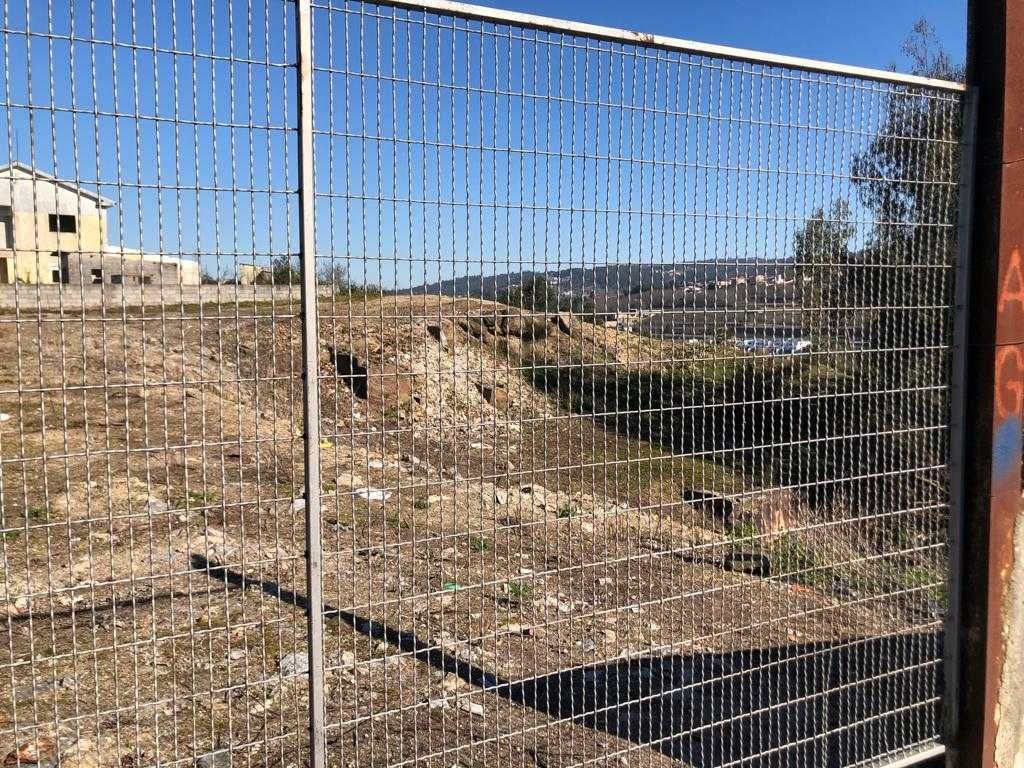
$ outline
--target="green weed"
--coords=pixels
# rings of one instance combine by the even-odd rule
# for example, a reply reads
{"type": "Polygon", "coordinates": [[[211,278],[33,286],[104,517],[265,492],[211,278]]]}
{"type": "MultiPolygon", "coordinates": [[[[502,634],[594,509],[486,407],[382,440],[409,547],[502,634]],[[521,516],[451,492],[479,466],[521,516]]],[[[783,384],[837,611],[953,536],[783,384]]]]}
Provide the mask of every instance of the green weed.
{"type": "Polygon", "coordinates": [[[567,502],[559,507],[556,512],[556,517],[561,518],[570,518],[580,513],[574,504],[567,502]]]}
{"type": "Polygon", "coordinates": [[[510,581],[505,583],[505,590],[510,602],[517,603],[528,601],[532,597],[533,589],[531,585],[516,581],[510,581]]]}

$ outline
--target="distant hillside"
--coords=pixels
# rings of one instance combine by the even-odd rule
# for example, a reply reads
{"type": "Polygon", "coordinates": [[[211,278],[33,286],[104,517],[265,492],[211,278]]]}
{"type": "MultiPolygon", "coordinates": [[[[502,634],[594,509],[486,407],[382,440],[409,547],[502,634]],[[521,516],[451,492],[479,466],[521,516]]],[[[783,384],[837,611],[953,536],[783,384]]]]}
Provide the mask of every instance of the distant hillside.
{"type": "Polygon", "coordinates": [[[653,291],[680,289],[689,284],[730,279],[739,275],[752,280],[756,274],[773,274],[792,269],[788,261],[769,262],[746,260],[730,261],[706,261],[669,264],[618,264],[544,271],[527,271],[490,276],[474,275],[417,286],[410,289],[414,294],[433,294],[491,299],[539,274],[544,276],[561,291],[569,292],[575,295],[604,294],[630,295],[653,291]]]}

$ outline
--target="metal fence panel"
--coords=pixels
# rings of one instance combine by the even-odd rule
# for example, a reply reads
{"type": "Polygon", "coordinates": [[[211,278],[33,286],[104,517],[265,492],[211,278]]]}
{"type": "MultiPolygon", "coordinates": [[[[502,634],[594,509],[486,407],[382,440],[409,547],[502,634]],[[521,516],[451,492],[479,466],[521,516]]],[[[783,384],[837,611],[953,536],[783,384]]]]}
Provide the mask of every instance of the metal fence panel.
{"type": "Polygon", "coordinates": [[[433,2],[137,0],[133,3],[4,6],[0,281],[13,282],[0,344],[0,526],[2,533],[0,752],[17,761],[138,767],[200,761],[207,768],[241,765],[858,765],[938,749],[950,501],[951,361],[962,89],[950,85],[433,2]]]}
{"type": "Polygon", "coordinates": [[[321,370],[326,464],[338,480],[325,502],[325,599],[338,635],[328,637],[327,670],[341,688],[327,703],[328,761],[379,764],[581,765],[593,763],[853,764],[933,744],[937,737],[948,506],[947,425],[960,95],[943,90],[804,71],[517,23],[372,3],[313,3],[317,250],[325,279],[338,281],[338,297],[321,305],[321,335],[332,359],[321,370]]]}
{"type": "Polygon", "coordinates": [[[3,257],[14,300],[3,308],[0,361],[0,517],[3,584],[0,588],[0,750],[8,762],[93,766],[191,765],[203,754],[207,765],[227,765],[228,747],[236,763],[289,764],[304,753],[306,679],[300,674],[307,652],[303,610],[292,594],[305,594],[303,544],[299,286],[291,284],[288,260],[297,251],[297,134],[293,5],[270,0],[264,3],[4,3],[0,193],[9,223],[3,257]],[[278,269],[265,281],[279,287],[225,286],[218,303],[189,304],[200,280],[256,274],[249,264],[278,269]],[[102,287],[101,306],[79,312],[94,283],[102,287]]]}

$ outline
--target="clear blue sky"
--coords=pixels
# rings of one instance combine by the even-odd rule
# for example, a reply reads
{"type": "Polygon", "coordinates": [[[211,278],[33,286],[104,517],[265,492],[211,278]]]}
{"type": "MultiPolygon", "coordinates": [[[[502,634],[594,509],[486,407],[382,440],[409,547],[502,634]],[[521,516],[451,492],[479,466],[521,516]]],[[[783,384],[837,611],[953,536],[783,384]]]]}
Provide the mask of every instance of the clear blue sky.
{"type": "Polygon", "coordinates": [[[966,42],[966,0],[635,0],[631,2],[616,0],[484,0],[476,4],[647,32],[651,32],[698,41],[877,68],[895,64],[898,70],[908,69],[900,53],[900,46],[916,20],[925,17],[934,25],[944,47],[958,60],[963,60],[966,42]]]}
{"type": "MultiPolygon", "coordinates": [[[[520,32],[460,21],[420,13],[339,0],[316,0],[313,19],[317,252],[342,262],[353,276],[393,287],[461,275],[620,262],[785,257],[795,230],[812,210],[852,196],[849,162],[870,140],[886,107],[886,89],[672,53],[583,41],[548,32],[520,32]]],[[[111,217],[112,242],[199,259],[210,273],[232,274],[236,264],[294,252],[297,245],[294,20],[283,0],[71,0],[68,7],[29,0],[4,4],[0,80],[0,152],[95,189],[116,202],[111,217]]],[[[917,19],[928,17],[954,59],[963,59],[965,10],[962,2],[911,0],[697,0],[623,3],[619,0],[497,0],[501,7],[702,41],[871,67],[907,67],[899,48],[917,19]]]]}

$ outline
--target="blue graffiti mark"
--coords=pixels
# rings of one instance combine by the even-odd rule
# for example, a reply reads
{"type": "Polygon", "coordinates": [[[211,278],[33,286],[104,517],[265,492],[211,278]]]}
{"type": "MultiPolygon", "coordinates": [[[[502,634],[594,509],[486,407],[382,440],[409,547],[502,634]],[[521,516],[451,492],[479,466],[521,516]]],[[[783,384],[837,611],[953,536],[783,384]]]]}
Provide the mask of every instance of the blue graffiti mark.
{"type": "Polygon", "coordinates": [[[993,472],[995,481],[1001,480],[1013,473],[1020,473],[1022,446],[1022,426],[1021,419],[1015,415],[1005,419],[997,428],[993,448],[993,472]]]}

